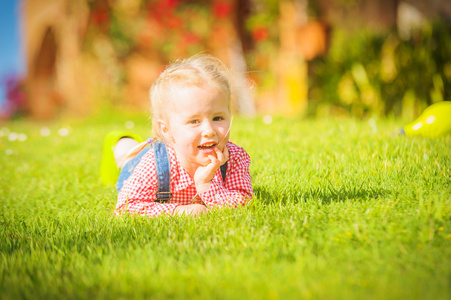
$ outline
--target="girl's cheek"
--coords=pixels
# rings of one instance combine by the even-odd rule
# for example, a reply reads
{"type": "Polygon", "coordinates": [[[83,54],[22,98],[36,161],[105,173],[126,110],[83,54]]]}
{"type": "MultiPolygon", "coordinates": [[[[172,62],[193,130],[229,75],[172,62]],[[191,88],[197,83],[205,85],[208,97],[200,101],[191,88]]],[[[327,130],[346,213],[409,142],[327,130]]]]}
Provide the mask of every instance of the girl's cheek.
{"type": "Polygon", "coordinates": [[[180,131],[180,135],[182,138],[186,138],[191,136],[193,135],[192,130],[191,130],[184,128],[181,130],[180,131]]]}
{"type": "Polygon", "coordinates": [[[222,131],[222,135],[225,139],[229,139],[228,138],[230,134],[228,131],[228,129],[226,129],[222,131]]]}

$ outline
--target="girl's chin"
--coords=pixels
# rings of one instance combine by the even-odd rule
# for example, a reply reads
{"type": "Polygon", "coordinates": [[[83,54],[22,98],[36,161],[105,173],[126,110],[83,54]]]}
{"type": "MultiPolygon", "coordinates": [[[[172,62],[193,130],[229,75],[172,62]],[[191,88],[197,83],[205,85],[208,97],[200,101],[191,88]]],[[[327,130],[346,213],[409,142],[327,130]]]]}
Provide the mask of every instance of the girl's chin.
{"type": "Polygon", "coordinates": [[[201,166],[206,166],[210,163],[211,163],[210,157],[209,159],[207,155],[206,155],[202,157],[200,157],[197,159],[197,163],[201,166]]]}

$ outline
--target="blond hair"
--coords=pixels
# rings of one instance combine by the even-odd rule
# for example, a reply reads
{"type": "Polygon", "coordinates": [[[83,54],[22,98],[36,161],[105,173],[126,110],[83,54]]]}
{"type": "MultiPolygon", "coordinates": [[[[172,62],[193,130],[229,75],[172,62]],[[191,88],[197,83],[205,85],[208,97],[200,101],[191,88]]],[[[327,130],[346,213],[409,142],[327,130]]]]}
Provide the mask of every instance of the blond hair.
{"type": "MultiPolygon", "coordinates": [[[[221,60],[213,56],[205,54],[199,54],[186,59],[179,59],[170,64],[160,75],[150,88],[151,115],[152,121],[152,136],[153,140],[164,140],[164,136],[158,123],[161,120],[168,122],[169,116],[168,108],[170,99],[167,97],[174,88],[192,87],[211,88],[216,89],[221,92],[227,97],[230,111],[231,94],[230,77],[230,71],[221,60]]],[[[135,147],[127,154],[125,159],[131,158],[140,152],[146,146],[148,142],[143,142],[135,147]]]]}

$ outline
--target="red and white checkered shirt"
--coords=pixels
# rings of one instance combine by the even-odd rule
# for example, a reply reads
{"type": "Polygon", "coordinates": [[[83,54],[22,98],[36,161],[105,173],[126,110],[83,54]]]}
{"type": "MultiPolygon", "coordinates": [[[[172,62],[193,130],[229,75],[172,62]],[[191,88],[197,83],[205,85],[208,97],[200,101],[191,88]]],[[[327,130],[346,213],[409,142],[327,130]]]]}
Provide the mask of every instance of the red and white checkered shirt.
{"type": "Polygon", "coordinates": [[[124,211],[152,217],[167,213],[165,214],[173,215],[176,206],[202,202],[208,207],[216,207],[245,205],[253,196],[253,192],[251,184],[251,178],[249,170],[250,158],[246,151],[242,148],[228,141],[227,145],[229,153],[229,158],[227,164],[226,180],[224,184],[219,167],[216,172],[209,189],[203,193],[197,194],[194,181],[185,170],[177,159],[175,152],[171,147],[167,147],[171,170],[171,187],[172,197],[168,203],[156,203],[157,181],[156,168],[154,160],[154,151],[148,151],[143,157],[131,176],[126,180],[118,195],[118,199],[116,207],[116,213],[124,211]]]}

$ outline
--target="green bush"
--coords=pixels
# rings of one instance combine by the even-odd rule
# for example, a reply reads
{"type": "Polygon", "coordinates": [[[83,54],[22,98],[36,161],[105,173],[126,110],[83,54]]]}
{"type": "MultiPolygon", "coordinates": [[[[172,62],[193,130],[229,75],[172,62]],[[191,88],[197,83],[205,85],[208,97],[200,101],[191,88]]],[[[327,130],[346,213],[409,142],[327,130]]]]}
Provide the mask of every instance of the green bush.
{"type": "Polygon", "coordinates": [[[310,63],[310,109],[312,113],[320,114],[324,104],[357,117],[363,117],[367,115],[377,115],[381,116],[392,115],[410,118],[416,115],[429,105],[439,101],[451,99],[451,41],[448,36],[451,31],[451,24],[443,21],[437,21],[424,25],[422,29],[413,33],[409,40],[401,40],[395,30],[386,34],[376,33],[368,31],[359,31],[352,34],[338,30],[333,33],[332,44],[329,52],[326,57],[316,59],[310,63]]]}

